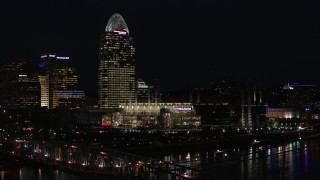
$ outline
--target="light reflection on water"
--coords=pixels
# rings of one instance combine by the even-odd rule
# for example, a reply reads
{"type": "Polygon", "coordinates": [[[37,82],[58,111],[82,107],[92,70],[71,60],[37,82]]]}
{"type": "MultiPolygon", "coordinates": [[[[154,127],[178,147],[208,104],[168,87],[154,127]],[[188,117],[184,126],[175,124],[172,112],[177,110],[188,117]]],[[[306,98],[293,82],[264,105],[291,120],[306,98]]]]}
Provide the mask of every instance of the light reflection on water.
{"type": "Polygon", "coordinates": [[[225,150],[219,150],[222,152],[217,152],[217,150],[182,153],[178,154],[171,154],[163,157],[163,160],[176,162],[178,164],[192,166],[200,170],[201,179],[224,178],[231,179],[309,179],[320,179],[320,174],[319,170],[320,166],[320,161],[319,150],[320,142],[314,141],[302,142],[296,141],[284,145],[270,146],[258,146],[245,148],[225,150]]]}
{"type": "MultiPolygon", "coordinates": [[[[171,162],[171,161],[184,166],[192,166],[200,170],[200,179],[264,179],[320,179],[320,172],[318,171],[320,167],[320,161],[319,150],[320,142],[314,141],[302,142],[296,141],[285,145],[269,146],[258,146],[243,148],[227,149],[229,150],[219,149],[214,149],[195,152],[189,152],[177,154],[169,154],[163,157],[162,157],[164,161],[171,162]]],[[[81,180],[87,178],[57,170],[24,166],[4,173],[0,171],[0,180],[13,180],[17,179],[24,180],[31,180],[35,179],[42,180],[57,180],[55,179],[67,180],[74,179],[81,180]]]]}
{"type": "Polygon", "coordinates": [[[1,174],[0,179],[3,180],[83,180],[88,179],[83,177],[69,173],[64,172],[59,170],[47,169],[40,168],[36,167],[24,166],[26,167],[22,167],[15,169],[13,168],[4,170],[0,172],[1,174]]]}

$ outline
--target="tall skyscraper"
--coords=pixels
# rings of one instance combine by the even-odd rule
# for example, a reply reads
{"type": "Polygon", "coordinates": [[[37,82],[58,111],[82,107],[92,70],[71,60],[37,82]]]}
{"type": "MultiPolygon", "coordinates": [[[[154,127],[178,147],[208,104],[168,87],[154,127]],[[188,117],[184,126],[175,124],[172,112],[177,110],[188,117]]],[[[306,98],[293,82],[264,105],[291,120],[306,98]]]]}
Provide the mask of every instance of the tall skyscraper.
{"type": "Polygon", "coordinates": [[[111,16],[106,27],[105,31],[102,36],[100,48],[99,58],[100,62],[98,72],[98,89],[98,103],[101,109],[111,109],[118,108],[120,103],[127,103],[134,102],[135,98],[135,50],[132,38],[129,34],[129,30],[122,16],[116,13],[111,16]]]}
{"type": "Polygon", "coordinates": [[[40,93],[41,91],[41,107],[49,107],[49,76],[47,75],[40,75],[39,78],[41,90],[40,93]]]}
{"type": "Polygon", "coordinates": [[[78,78],[76,70],[72,65],[69,57],[62,56],[58,56],[54,54],[45,53],[40,56],[40,61],[39,65],[40,69],[40,74],[39,78],[41,87],[41,106],[50,108],[48,109],[54,108],[59,106],[59,100],[58,91],[76,91],[78,84],[78,78]]]}

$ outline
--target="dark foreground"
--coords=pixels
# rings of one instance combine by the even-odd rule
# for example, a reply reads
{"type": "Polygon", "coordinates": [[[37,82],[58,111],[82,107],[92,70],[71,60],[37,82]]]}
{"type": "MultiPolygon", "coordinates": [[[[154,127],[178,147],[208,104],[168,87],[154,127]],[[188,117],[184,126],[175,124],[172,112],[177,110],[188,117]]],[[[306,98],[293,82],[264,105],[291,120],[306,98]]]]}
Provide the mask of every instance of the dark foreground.
{"type": "MultiPolygon", "coordinates": [[[[196,179],[320,179],[318,170],[320,167],[320,151],[320,142],[318,137],[311,140],[304,139],[300,140],[299,134],[296,133],[292,134],[279,134],[255,136],[251,136],[232,138],[222,141],[217,141],[209,143],[191,144],[181,144],[178,146],[164,146],[160,144],[152,148],[139,149],[141,148],[126,149],[132,153],[141,154],[163,161],[172,162],[185,166],[191,166],[199,170],[199,175],[196,179]]],[[[70,169],[65,169],[33,161],[26,161],[19,157],[10,156],[2,156],[0,159],[0,178],[3,179],[90,179],[106,179],[87,172],[77,172],[70,169]]],[[[119,179],[119,178],[109,176],[107,179],[119,179]]]]}
{"type": "MultiPolygon", "coordinates": [[[[311,140],[303,142],[296,141],[281,145],[272,146],[268,145],[264,146],[249,147],[244,149],[232,149],[223,151],[221,156],[217,155],[214,151],[201,151],[188,153],[172,154],[168,154],[162,157],[165,160],[172,160],[185,165],[199,166],[203,172],[200,179],[275,179],[320,179],[320,174],[319,170],[320,166],[320,141],[316,140],[311,140]]],[[[0,157],[0,179],[10,179],[8,180],[22,179],[26,180],[41,179],[57,180],[70,179],[94,179],[89,177],[44,166],[38,164],[21,162],[11,157],[0,157]]]]}

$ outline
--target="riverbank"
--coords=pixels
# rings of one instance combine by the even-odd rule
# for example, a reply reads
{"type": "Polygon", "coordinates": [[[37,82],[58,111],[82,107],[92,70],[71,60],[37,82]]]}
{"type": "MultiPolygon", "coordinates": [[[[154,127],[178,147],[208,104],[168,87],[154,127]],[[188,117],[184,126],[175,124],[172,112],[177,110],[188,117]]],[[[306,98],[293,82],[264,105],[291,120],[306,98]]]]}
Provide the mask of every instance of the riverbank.
{"type": "MultiPolygon", "coordinates": [[[[28,144],[17,144],[19,156],[13,156],[21,163],[25,163],[37,167],[52,169],[57,169],[84,177],[87,179],[132,179],[136,178],[137,173],[131,162],[141,162],[137,160],[152,159],[156,162],[163,161],[164,155],[200,151],[209,151],[226,150],[232,148],[244,148],[255,146],[270,145],[271,147],[279,144],[283,144],[292,141],[300,140],[301,136],[301,132],[291,132],[289,133],[277,133],[248,135],[227,137],[214,140],[200,141],[193,141],[189,143],[178,143],[174,144],[170,143],[164,143],[161,138],[153,144],[148,146],[131,146],[131,148],[119,148],[115,150],[107,149],[107,147],[102,147],[98,144],[94,145],[84,143],[80,144],[70,143],[66,144],[62,142],[36,142],[25,142],[28,144]],[[110,160],[118,159],[127,160],[121,163],[126,165],[122,166],[118,164],[112,164],[112,161],[104,161],[103,164],[96,164],[100,161],[102,157],[110,160]],[[96,151],[96,154],[88,157],[82,156],[96,151]],[[55,152],[61,151],[61,156],[60,154],[56,160],[55,152]],[[84,162],[90,162],[90,164],[82,164],[82,158],[86,158],[84,162]],[[86,147],[86,146],[92,146],[90,151],[86,147]],[[119,168],[124,171],[118,173],[119,168]],[[129,167],[131,169],[130,173],[127,172],[129,167]],[[48,154],[44,154],[47,152],[51,152],[48,154]],[[50,148],[47,147],[54,147],[54,149],[50,148]],[[140,159],[139,154],[142,158],[140,159]]],[[[156,163],[154,167],[158,166],[156,163]]]]}
{"type": "Polygon", "coordinates": [[[28,159],[23,157],[17,156],[7,156],[6,159],[10,159],[10,163],[16,162],[15,165],[15,171],[18,171],[19,167],[23,167],[26,166],[31,167],[35,169],[42,168],[40,169],[60,170],[60,171],[76,175],[78,177],[75,179],[88,180],[86,179],[99,180],[121,180],[132,179],[132,177],[127,177],[120,175],[109,173],[103,172],[98,169],[95,171],[87,171],[85,167],[79,166],[76,167],[72,165],[64,163],[58,163],[54,164],[47,161],[42,160],[28,159]]]}
{"type": "Polygon", "coordinates": [[[81,180],[93,179],[106,180],[106,179],[111,180],[133,179],[126,177],[110,173],[102,172],[97,168],[97,170],[95,171],[87,171],[85,167],[79,166],[76,167],[72,165],[65,163],[53,163],[48,161],[37,159],[29,159],[22,156],[18,156],[10,154],[0,154],[0,172],[5,175],[10,176],[11,180],[13,178],[19,178],[20,175],[19,170],[24,167],[31,167],[32,169],[36,169],[53,170],[51,171],[58,170],[68,173],[73,174],[77,176],[76,179],[79,179],[81,176],[81,180]]]}

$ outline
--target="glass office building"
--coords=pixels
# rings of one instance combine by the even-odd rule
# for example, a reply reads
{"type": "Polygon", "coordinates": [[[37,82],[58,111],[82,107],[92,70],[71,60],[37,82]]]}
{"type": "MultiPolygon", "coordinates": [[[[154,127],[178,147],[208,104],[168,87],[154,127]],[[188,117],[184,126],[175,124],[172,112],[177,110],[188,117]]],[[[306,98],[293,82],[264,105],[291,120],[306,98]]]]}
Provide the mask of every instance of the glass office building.
{"type": "Polygon", "coordinates": [[[135,50],[132,38],[129,34],[129,30],[124,20],[121,15],[116,13],[112,15],[112,16],[109,20],[104,33],[103,33],[101,41],[99,57],[100,62],[98,72],[98,102],[101,109],[113,109],[118,108],[120,103],[127,103],[134,102],[135,98],[135,91],[136,87],[135,82],[135,50]]]}

